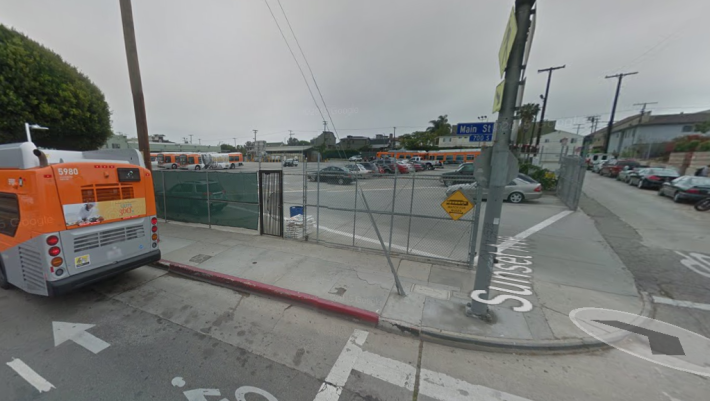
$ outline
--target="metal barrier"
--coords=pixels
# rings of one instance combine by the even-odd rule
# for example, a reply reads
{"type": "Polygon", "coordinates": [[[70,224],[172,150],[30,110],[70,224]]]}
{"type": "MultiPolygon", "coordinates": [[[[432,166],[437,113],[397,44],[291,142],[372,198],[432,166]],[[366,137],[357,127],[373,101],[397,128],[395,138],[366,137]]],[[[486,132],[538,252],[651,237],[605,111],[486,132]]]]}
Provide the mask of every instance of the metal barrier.
{"type": "Polygon", "coordinates": [[[225,171],[217,172],[205,170],[199,171],[181,171],[159,170],[153,172],[155,195],[158,216],[166,221],[174,221],[246,228],[256,230],[259,226],[259,204],[257,172],[234,173],[225,171]]]}
{"type": "Polygon", "coordinates": [[[563,156],[560,161],[560,169],[558,173],[558,179],[556,193],[557,197],[571,210],[576,210],[578,206],[581,195],[584,180],[586,172],[586,164],[584,158],[577,156],[563,156]]]}
{"type": "Polygon", "coordinates": [[[304,207],[305,217],[286,218],[286,237],[356,248],[364,248],[383,251],[373,223],[377,225],[389,253],[400,255],[409,255],[460,263],[471,262],[470,243],[474,213],[470,212],[455,222],[444,210],[440,204],[447,198],[447,189],[440,180],[438,172],[411,172],[404,174],[377,174],[367,173],[363,176],[353,175],[351,179],[333,169],[330,175],[327,169],[333,167],[341,167],[346,163],[309,163],[294,169],[284,168],[284,209],[289,210],[291,206],[304,207]],[[369,209],[364,205],[359,193],[366,197],[369,209]],[[372,212],[373,220],[368,215],[372,212]]]}

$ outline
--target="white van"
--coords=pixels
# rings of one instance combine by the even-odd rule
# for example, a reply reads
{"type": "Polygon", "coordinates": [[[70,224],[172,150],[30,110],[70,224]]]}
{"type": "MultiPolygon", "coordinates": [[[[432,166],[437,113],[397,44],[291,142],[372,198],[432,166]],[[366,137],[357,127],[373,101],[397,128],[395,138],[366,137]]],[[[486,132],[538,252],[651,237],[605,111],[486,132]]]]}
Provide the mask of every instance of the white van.
{"type": "Polygon", "coordinates": [[[603,162],[613,158],[613,156],[608,154],[601,154],[597,153],[595,154],[591,154],[587,156],[586,161],[587,166],[587,170],[593,170],[594,166],[602,163],[603,162]]]}

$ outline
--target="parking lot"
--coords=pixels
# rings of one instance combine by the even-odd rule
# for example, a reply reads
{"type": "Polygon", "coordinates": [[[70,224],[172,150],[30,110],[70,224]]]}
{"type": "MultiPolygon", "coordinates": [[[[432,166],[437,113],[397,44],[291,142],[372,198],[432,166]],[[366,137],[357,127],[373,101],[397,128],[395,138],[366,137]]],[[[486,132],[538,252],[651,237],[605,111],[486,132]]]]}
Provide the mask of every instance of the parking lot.
{"type": "MultiPolygon", "coordinates": [[[[361,196],[355,195],[361,192],[366,197],[368,205],[386,246],[395,254],[406,254],[463,264],[470,262],[471,236],[475,208],[455,222],[440,205],[447,197],[446,188],[440,180],[441,174],[455,170],[459,165],[447,165],[442,169],[397,175],[387,174],[358,180],[342,185],[332,182],[319,182],[304,180],[304,173],[314,175],[318,172],[318,164],[312,162],[305,165],[301,163],[296,167],[284,167],[279,163],[261,163],[261,170],[282,170],[284,175],[283,183],[284,197],[284,216],[289,219],[292,207],[305,207],[305,213],[311,222],[307,229],[308,240],[344,246],[381,251],[382,247],[361,196]]],[[[516,204],[505,203],[499,231],[500,236],[513,236],[567,209],[554,195],[546,194],[540,199],[516,204]]],[[[248,162],[239,168],[222,172],[231,174],[259,171],[259,163],[248,162]]],[[[288,220],[285,224],[286,237],[303,238],[303,226],[295,223],[290,230],[288,220]]],[[[320,162],[320,170],[330,166],[344,166],[350,163],[344,161],[320,162]]],[[[481,223],[485,214],[485,200],[481,206],[481,223]]],[[[213,219],[226,212],[213,212],[213,219]]],[[[224,187],[228,193],[239,190],[224,187]]],[[[479,239],[483,224],[479,224],[479,239]]]]}

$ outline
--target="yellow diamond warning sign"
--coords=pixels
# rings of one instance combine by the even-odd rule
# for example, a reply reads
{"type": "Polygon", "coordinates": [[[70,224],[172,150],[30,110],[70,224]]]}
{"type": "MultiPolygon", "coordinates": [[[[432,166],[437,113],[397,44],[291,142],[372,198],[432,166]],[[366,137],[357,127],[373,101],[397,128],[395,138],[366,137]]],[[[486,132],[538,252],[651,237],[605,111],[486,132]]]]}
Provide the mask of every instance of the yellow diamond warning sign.
{"type": "Polygon", "coordinates": [[[453,220],[457,220],[473,209],[474,205],[466,197],[460,190],[458,190],[449,196],[441,205],[444,210],[450,215],[453,220]]]}

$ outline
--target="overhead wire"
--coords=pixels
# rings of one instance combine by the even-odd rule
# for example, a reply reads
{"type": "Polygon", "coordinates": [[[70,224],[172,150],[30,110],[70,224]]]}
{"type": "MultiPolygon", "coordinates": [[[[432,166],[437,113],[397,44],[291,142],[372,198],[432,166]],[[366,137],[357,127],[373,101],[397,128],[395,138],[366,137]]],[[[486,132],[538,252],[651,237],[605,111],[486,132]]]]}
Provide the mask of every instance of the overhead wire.
{"type": "MultiPolygon", "coordinates": [[[[280,0],[277,1],[282,12],[293,37],[306,64],[314,84],[322,102],[327,114],[332,127],[333,131],[339,142],[341,141],[335,125],[326,103],[313,72],[311,67],[293,29],[289,19],[282,5],[280,0]]],[[[340,147],[336,147],[338,154],[342,156],[340,153],[341,151],[340,147]]]]}

